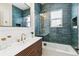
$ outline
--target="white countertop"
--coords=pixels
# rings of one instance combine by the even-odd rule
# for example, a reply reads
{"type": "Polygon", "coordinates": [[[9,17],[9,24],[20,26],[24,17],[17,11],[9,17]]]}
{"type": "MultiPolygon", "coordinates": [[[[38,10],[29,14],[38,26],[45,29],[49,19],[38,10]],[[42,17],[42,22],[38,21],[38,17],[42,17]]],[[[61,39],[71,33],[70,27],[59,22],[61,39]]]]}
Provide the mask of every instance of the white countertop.
{"type": "Polygon", "coordinates": [[[33,37],[35,38],[28,39],[23,43],[24,42],[20,42],[14,43],[5,49],[1,50],[0,52],[0,56],[14,56],[26,48],[30,46],[42,38],[43,37],[33,37]]]}

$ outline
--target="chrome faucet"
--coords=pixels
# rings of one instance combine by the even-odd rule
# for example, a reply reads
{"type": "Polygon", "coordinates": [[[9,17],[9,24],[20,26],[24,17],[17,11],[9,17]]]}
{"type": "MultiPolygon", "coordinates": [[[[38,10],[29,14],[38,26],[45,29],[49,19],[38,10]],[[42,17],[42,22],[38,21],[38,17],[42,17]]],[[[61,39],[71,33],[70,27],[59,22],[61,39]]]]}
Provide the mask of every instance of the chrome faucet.
{"type": "Polygon", "coordinates": [[[21,42],[22,40],[24,44],[24,40],[26,40],[26,36],[23,32],[21,35],[21,42]]]}

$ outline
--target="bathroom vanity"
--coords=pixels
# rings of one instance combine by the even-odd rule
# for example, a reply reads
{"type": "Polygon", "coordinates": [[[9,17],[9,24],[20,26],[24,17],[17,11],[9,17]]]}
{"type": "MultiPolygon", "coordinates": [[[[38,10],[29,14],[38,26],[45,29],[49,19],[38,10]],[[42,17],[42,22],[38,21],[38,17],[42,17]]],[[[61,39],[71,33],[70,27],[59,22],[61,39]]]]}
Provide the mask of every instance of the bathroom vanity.
{"type": "Polygon", "coordinates": [[[34,36],[33,32],[35,31],[34,27],[35,29],[35,26],[30,26],[33,25],[34,25],[34,21],[31,21],[32,19],[34,20],[34,16],[31,15],[34,15],[34,12],[32,12],[34,9],[34,4],[30,3],[32,4],[24,3],[10,3],[12,4],[6,3],[8,4],[3,3],[1,4],[0,5],[0,17],[1,15],[0,20],[0,56],[38,56],[42,55],[42,41],[41,39],[43,38],[39,37],[34,37],[33,34],[34,36]],[[6,9],[7,7],[7,11],[6,9]]]}
{"type": "Polygon", "coordinates": [[[18,56],[41,56],[42,54],[42,40],[41,39],[39,40],[30,46],[26,48],[22,51],[15,55],[18,56]]]}
{"type": "Polygon", "coordinates": [[[33,38],[29,38],[27,39],[23,42],[17,42],[17,40],[14,44],[13,42],[12,45],[6,46],[8,47],[0,51],[0,56],[41,56],[42,54],[42,38],[40,37],[35,37],[33,38]]]}

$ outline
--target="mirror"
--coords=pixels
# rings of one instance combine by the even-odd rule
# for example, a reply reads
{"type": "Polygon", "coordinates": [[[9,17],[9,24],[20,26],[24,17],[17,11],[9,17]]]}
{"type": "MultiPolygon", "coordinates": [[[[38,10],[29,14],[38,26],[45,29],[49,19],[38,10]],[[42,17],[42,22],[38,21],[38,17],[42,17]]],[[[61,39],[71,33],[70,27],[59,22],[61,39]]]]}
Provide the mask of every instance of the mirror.
{"type": "Polygon", "coordinates": [[[25,3],[14,3],[12,6],[12,27],[30,27],[30,7],[25,3]]]}
{"type": "Polygon", "coordinates": [[[8,3],[0,3],[0,27],[30,27],[31,22],[30,17],[30,8],[27,3],[12,3],[14,4],[8,3]]]}

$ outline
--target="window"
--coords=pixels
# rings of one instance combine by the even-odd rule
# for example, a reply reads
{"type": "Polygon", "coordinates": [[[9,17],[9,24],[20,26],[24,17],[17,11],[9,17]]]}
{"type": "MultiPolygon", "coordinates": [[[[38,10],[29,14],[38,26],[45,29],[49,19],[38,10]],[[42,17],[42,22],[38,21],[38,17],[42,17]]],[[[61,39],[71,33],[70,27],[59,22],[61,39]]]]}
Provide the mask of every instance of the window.
{"type": "Polygon", "coordinates": [[[24,17],[26,24],[27,27],[30,27],[30,23],[31,23],[30,19],[30,15],[29,15],[25,17],[24,17]]]}
{"type": "Polygon", "coordinates": [[[30,16],[31,15],[27,16],[27,27],[30,27],[30,16]]]}
{"type": "Polygon", "coordinates": [[[50,15],[51,23],[51,27],[62,27],[62,16],[63,18],[62,13],[62,9],[54,11],[51,11],[50,15]]]}

